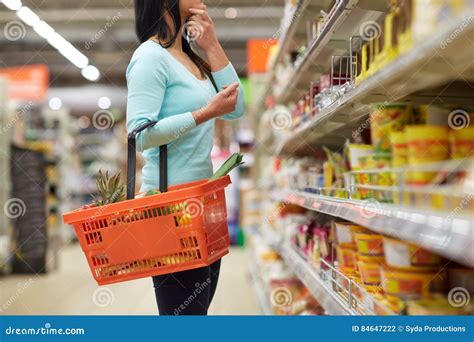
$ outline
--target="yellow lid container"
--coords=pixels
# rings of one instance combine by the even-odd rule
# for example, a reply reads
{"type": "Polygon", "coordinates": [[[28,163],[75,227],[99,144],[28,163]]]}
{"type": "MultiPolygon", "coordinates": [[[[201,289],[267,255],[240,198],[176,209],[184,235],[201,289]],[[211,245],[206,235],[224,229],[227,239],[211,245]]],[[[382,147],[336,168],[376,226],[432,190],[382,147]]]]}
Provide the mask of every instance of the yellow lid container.
{"type": "Polygon", "coordinates": [[[356,233],[355,236],[356,243],[359,254],[364,255],[379,256],[383,256],[383,236],[379,234],[372,234],[356,233]]]}
{"type": "Polygon", "coordinates": [[[454,130],[450,131],[449,136],[450,145],[451,151],[451,155],[453,159],[459,159],[466,158],[474,156],[474,127],[469,127],[458,130],[454,130]]]}
{"type": "Polygon", "coordinates": [[[429,271],[439,266],[441,262],[441,257],[414,244],[384,236],[383,238],[385,262],[390,267],[412,271],[429,271]]]}
{"type": "Polygon", "coordinates": [[[406,300],[424,298],[430,295],[432,290],[435,291],[443,287],[444,280],[441,275],[435,271],[425,272],[413,272],[391,268],[387,266],[383,266],[381,269],[381,279],[384,292],[389,296],[394,296],[394,297],[406,300]]]}
{"type": "MultiPolygon", "coordinates": [[[[409,165],[420,165],[445,160],[449,158],[449,141],[448,128],[443,126],[412,125],[405,128],[408,150],[408,157],[409,165]]],[[[424,184],[428,183],[436,176],[435,172],[414,171],[409,173],[409,183],[420,184],[424,184]]]]}

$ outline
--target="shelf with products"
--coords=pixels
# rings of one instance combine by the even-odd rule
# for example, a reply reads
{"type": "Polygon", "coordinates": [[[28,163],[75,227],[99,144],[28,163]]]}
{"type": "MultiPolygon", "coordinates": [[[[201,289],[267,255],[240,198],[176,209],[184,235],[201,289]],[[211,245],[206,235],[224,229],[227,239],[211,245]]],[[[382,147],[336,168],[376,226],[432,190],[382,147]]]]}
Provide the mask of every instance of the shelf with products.
{"type": "Polygon", "coordinates": [[[284,15],[280,24],[280,28],[272,38],[279,40],[276,54],[272,57],[269,68],[269,72],[263,83],[264,94],[261,95],[260,102],[255,106],[261,109],[264,100],[271,91],[271,87],[275,80],[276,75],[275,70],[284,59],[288,57],[289,53],[294,49],[295,45],[301,45],[304,41],[308,39],[308,25],[312,25],[311,30],[317,30],[317,20],[311,16],[321,11],[328,11],[330,5],[332,4],[333,0],[326,0],[315,3],[310,0],[301,0],[297,1],[287,1],[284,15]]]}
{"type": "MultiPolygon", "coordinates": [[[[472,58],[465,48],[474,29],[472,18],[474,13],[467,1],[448,2],[394,1],[388,12],[369,10],[364,18],[362,2],[353,7],[342,7],[338,1],[334,8],[339,10],[333,20],[334,28],[317,37],[321,45],[310,46],[301,57],[287,80],[273,88],[277,105],[262,115],[258,132],[265,132],[272,125],[274,135],[265,137],[265,142],[273,142],[275,146],[263,146],[256,162],[261,168],[257,184],[283,206],[295,206],[316,214],[347,220],[350,224],[362,226],[380,239],[392,239],[409,251],[414,245],[425,256],[436,255],[437,260],[442,259],[449,270],[454,264],[462,270],[458,273],[465,278],[474,271],[474,213],[473,186],[474,129],[470,124],[474,116],[474,99],[468,83],[473,79],[472,58]],[[370,39],[355,37],[364,22],[381,31],[370,39]],[[345,34],[339,52],[334,51],[334,38],[345,34]],[[352,30],[346,31],[347,23],[352,23],[352,30]]],[[[331,265],[315,266],[312,257],[295,249],[294,237],[295,229],[286,225],[283,236],[277,243],[284,258],[301,267],[300,278],[308,275],[307,284],[322,301],[328,296],[333,300],[328,306],[338,314],[341,306],[331,286],[324,288],[326,279],[320,268],[331,269],[331,265]]],[[[446,291],[438,291],[426,299],[429,305],[447,307],[446,291]]],[[[261,235],[274,238],[275,233],[263,219],[261,235]]],[[[360,314],[349,305],[342,306],[346,314],[360,314]]],[[[337,258],[334,271],[338,271],[341,258],[337,258]]],[[[448,314],[459,314],[450,306],[448,314]]],[[[413,306],[424,306],[426,302],[420,301],[413,306]]]]}
{"type": "Polygon", "coordinates": [[[321,304],[329,315],[355,315],[356,311],[351,308],[349,304],[340,299],[322,279],[311,265],[294,247],[288,244],[284,244],[281,248],[281,253],[284,259],[287,263],[295,272],[299,278],[310,290],[313,295],[321,304]]]}
{"type": "Polygon", "coordinates": [[[298,278],[294,273],[293,269],[286,264],[279,251],[276,247],[270,246],[257,229],[246,228],[246,231],[249,244],[248,250],[249,262],[248,267],[255,293],[263,313],[267,315],[322,315],[324,311],[320,303],[316,301],[309,290],[298,278]]]}
{"type": "Polygon", "coordinates": [[[277,103],[283,104],[291,100],[296,100],[303,89],[317,76],[323,75],[330,69],[331,61],[331,56],[344,56],[349,50],[350,36],[359,36],[366,25],[372,25],[385,15],[388,10],[388,4],[377,1],[370,1],[342,0],[336,2],[325,18],[324,24],[317,34],[295,61],[294,66],[281,81],[277,83],[273,91],[277,103]]]}
{"type": "Polygon", "coordinates": [[[457,289],[463,287],[465,292],[472,292],[474,288],[467,283],[474,271],[448,260],[413,243],[391,237],[365,226],[360,225],[311,210],[303,210],[285,200],[285,214],[278,205],[275,209],[279,214],[274,232],[285,237],[276,248],[287,264],[325,309],[327,314],[346,315],[388,315],[403,314],[413,315],[426,314],[459,315],[473,313],[474,308],[467,300],[466,305],[455,306],[452,301],[457,289]]]}
{"type": "Polygon", "coordinates": [[[284,204],[275,208],[275,216],[273,228],[264,226],[260,227],[259,234],[265,239],[269,239],[273,247],[282,257],[284,261],[306,287],[324,310],[325,314],[334,315],[358,315],[381,314],[395,314],[384,301],[382,297],[377,295],[381,294],[382,290],[375,286],[363,286],[356,273],[352,274],[340,268],[331,255],[328,229],[331,219],[310,217],[310,215],[294,208],[287,202],[280,202],[284,204]]]}
{"type": "Polygon", "coordinates": [[[307,193],[299,191],[288,191],[275,194],[275,198],[286,203],[292,203],[302,207],[335,216],[370,228],[377,232],[415,243],[425,248],[470,267],[474,267],[474,253],[472,247],[474,243],[474,221],[468,217],[451,217],[447,214],[400,207],[366,200],[356,200],[340,199],[332,197],[307,193]]]}
{"type": "Polygon", "coordinates": [[[393,102],[410,96],[418,102],[435,102],[437,98],[443,98],[443,103],[456,103],[472,105],[474,100],[471,94],[461,87],[452,86],[450,95],[447,87],[443,87],[442,91],[433,87],[448,81],[457,79],[461,75],[469,79],[470,56],[459,52],[474,29],[474,25],[466,26],[464,30],[459,30],[459,23],[465,23],[474,15],[471,11],[462,15],[456,20],[449,21],[431,36],[382,68],[372,76],[356,85],[319,112],[316,116],[293,130],[289,136],[276,148],[277,154],[290,154],[296,152],[303,142],[309,144],[325,138],[336,129],[341,130],[340,139],[335,139],[334,144],[342,142],[346,132],[350,136],[354,129],[360,126],[360,119],[366,117],[370,109],[370,102],[388,101],[393,102]],[[440,42],[449,41],[451,45],[449,49],[440,49],[440,42]],[[430,87],[434,90],[425,89],[430,87]]]}

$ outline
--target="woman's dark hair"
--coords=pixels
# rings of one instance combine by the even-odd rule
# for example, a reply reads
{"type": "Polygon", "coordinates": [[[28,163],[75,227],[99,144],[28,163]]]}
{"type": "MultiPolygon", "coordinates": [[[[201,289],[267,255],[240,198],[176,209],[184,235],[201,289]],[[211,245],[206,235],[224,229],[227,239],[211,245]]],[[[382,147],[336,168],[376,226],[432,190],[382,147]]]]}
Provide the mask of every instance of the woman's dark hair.
{"type": "Polygon", "coordinates": [[[136,22],[135,24],[137,37],[141,43],[145,42],[152,37],[156,37],[164,48],[168,48],[174,44],[177,39],[182,39],[182,44],[183,50],[199,68],[201,72],[209,77],[215,88],[215,84],[208,63],[193,51],[188,41],[182,36],[180,37],[181,20],[180,11],[179,0],[134,0],[135,14],[136,22]],[[168,12],[172,20],[172,26],[167,23],[165,18],[168,12]]]}

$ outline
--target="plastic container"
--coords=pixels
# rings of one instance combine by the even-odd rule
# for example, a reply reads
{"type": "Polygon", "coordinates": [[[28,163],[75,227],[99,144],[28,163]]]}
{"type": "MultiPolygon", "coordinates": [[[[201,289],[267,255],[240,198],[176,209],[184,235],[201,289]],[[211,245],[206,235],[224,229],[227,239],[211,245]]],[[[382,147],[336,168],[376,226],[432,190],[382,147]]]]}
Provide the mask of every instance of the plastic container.
{"type": "Polygon", "coordinates": [[[391,238],[384,236],[383,239],[385,259],[385,263],[389,266],[409,270],[416,270],[420,268],[431,268],[438,267],[441,262],[441,258],[437,255],[418,246],[407,242],[391,238]]]}
{"type": "Polygon", "coordinates": [[[414,300],[427,297],[433,292],[439,292],[444,286],[444,280],[441,275],[435,271],[431,272],[413,272],[394,269],[384,265],[381,269],[381,275],[382,285],[384,292],[387,296],[392,296],[404,300],[414,300]]]}
{"type": "Polygon", "coordinates": [[[390,152],[391,145],[390,140],[390,136],[391,132],[404,130],[403,129],[408,122],[412,111],[412,105],[408,103],[396,103],[388,104],[383,103],[379,104],[374,104],[370,114],[371,126],[371,133],[372,143],[374,147],[374,151],[378,153],[382,152],[383,153],[390,152]]]}
{"type": "MultiPolygon", "coordinates": [[[[369,174],[370,181],[370,185],[386,187],[389,187],[393,185],[391,172],[385,172],[379,171],[385,169],[390,168],[391,164],[391,153],[375,153],[367,158],[367,168],[371,170],[378,170],[378,172],[369,174]]],[[[381,202],[392,202],[392,192],[383,190],[373,190],[374,195],[375,199],[381,202]]]]}
{"type": "Polygon", "coordinates": [[[363,168],[360,164],[360,158],[362,157],[366,157],[372,154],[373,154],[373,150],[372,145],[358,144],[349,144],[347,145],[348,149],[348,153],[350,165],[351,170],[360,170],[363,168]]]}
{"type": "MultiPolygon", "coordinates": [[[[449,149],[448,128],[443,126],[435,126],[413,125],[411,126],[407,126],[405,131],[407,140],[409,165],[416,169],[416,165],[421,165],[445,160],[449,158],[449,149]]],[[[423,185],[428,183],[436,176],[436,172],[417,171],[409,172],[409,181],[405,183],[417,185],[423,185]]]]}
{"type": "Polygon", "coordinates": [[[408,147],[405,132],[403,131],[395,131],[390,133],[391,150],[392,156],[392,167],[397,167],[406,166],[408,163],[408,147]]]}
{"type": "Polygon", "coordinates": [[[336,233],[336,237],[337,243],[341,246],[346,246],[348,245],[355,246],[355,240],[354,233],[360,233],[365,232],[368,230],[361,226],[355,225],[351,223],[339,222],[334,223],[336,233]]]}
{"type": "Polygon", "coordinates": [[[225,194],[224,188],[231,183],[229,175],[213,181],[202,180],[170,187],[168,192],[167,179],[167,146],[160,146],[160,194],[134,199],[135,172],[136,160],[135,137],[138,132],[157,123],[150,122],[131,133],[128,139],[128,157],[127,196],[128,200],[100,207],[90,206],[64,214],[64,221],[73,226],[93,276],[99,285],[108,284],[193,269],[209,265],[228,253],[229,243],[225,194]]]}
{"type": "Polygon", "coordinates": [[[360,254],[364,256],[383,256],[384,252],[383,247],[383,236],[378,234],[374,234],[356,233],[355,237],[357,249],[360,254]]]}
{"type": "Polygon", "coordinates": [[[387,315],[400,314],[405,308],[404,302],[397,300],[392,300],[394,299],[389,300],[385,295],[381,294],[375,294],[374,297],[375,297],[374,306],[374,311],[376,315],[382,315],[380,316],[387,315]]]}
{"type": "Polygon", "coordinates": [[[361,279],[362,283],[365,285],[379,285],[381,281],[381,274],[380,270],[383,262],[383,257],[370,257],[359,255],[357,264],[361,279]]]}
{"type": "Polygon", "coordinates": [[[337,246],[336,248],[337,258],[339,265],[340,268],[346,268],[351,270],[352,271],[356,271],[357,254],[356,250],[353,248],[337,246]]]}
{"type": "Polygon", "coordinates": [[[449,132],[449,136],[451,153],[451,157],[454,159],[459,159],[466,158],[474,156],[474,127],[468,127],[458,130],[453,130],[449,132]]]}

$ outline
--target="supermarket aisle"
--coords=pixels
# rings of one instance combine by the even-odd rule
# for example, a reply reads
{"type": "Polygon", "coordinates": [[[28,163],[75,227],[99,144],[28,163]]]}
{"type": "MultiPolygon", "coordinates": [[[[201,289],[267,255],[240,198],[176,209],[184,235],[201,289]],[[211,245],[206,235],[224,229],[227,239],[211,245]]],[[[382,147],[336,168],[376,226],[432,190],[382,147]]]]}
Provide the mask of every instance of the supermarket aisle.
{"type": "MultiPolygon", "coordinates": [[[[16,315],[18,314],[49,315],[156,315],[156,307],[150,279],[143,279],[124,284],[118,284],[106,287],[97,287],[90,275],[78,244],[66,248],[61,252],[59,270],[43,276],[34,277],[29,275],[0,278],[0,307],[0,314],[16,315]]],[[[210,310],[211,315],[255,315],[260,314],[251,286],[247,271],[247,256],[244,250],[235,248],[224,258],[220,281],[213,304],[210,310]]]]}

